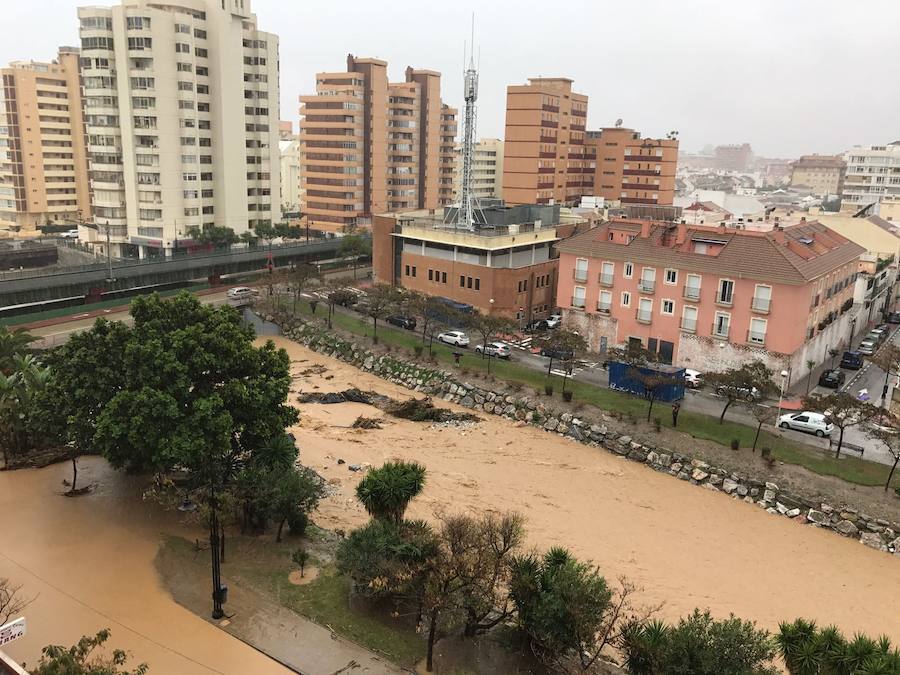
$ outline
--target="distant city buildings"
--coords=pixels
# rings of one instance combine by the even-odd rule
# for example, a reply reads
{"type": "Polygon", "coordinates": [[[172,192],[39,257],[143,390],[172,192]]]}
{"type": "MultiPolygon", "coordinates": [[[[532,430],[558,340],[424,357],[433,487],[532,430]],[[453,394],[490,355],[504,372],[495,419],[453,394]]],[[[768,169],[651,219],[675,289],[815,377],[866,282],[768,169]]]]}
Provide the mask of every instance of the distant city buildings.
{"type": "Polygon", "coordinates": [[[843,188],[846,163],[840,156],[815,155],[804,155],[791,164],[790,186],[805,186],[811,189],[816,196],[840,195],[843,188]]]}
{"type": "Polygon", "coordinates": [[[374,213],[415,209],[436,209],[452,200],[455,172],[456,110],[441,103],[440,74],[434,71],[406,68],[404,82],[388,83],[386,61],[348,55],[346,72],[317,73],[316,94],[300,96],[301,185],[305,195],[304,215],[314,229],[341,233],[359,226],[369,226],[374,213]]]}
{"type": "Polygon", "coordinates": [[[192,245],[191,228],[228,227],[239,233],[280,220],[279,87],[278,37],[259,30],[248,0],[182,0],[161,4],[148,0],[126,0],[116,7],[79,7],[81,59],[95,228],[81,230],[103,252],[108,234],[114,254],[129,258],[169,254],[176,249],[192,245]]]}
{"type": "MultiPolygon", "coordinates": [[[[502,139],[484,138],[475,143],[472,176],[472,189],[475,197],[481,200],[490,199],[502,199],[502,187],[504,156],[504,143],[502,139]]],[[[459,184],[462,178],[461,150],[457,167],[457,184],[456,193],[459,194],[459,184]]]]}
{"type": "Polygon", "coordinates": [[[591,148],[585,145],[588,97],[573,91],[571,78],[529,78],[527,85],[511,85],[507,89],[503,177],[503,199],[510,204],[576,204],[582,195],[594,195],[593,175],[596,159],[591,148]]]}
{"type": "Polygon", "coordinates": [[[842,199],[841,210],[845,212],[857,212],[869,205],[874,205],[886,198],[894,198],[900,196],[900,140],[887,145],[856,146],[843,155],[847,165],[843,189],[841,195],[842,199]]]}
{"type": "Polygon", "coordinates": [[[635,343],[656,353],[662,361],[706,371],[719,371],[758,358],[775,370],[789,369],[794,379],[805,376],[807,359],[820,360],[829,346],[836,346],[847,340],[860,255],[866,250],[818,222],[802,222],[790,227],[773,226],[768,232],[752,231],[739,227],[696,225],[620,218],[557,243],[560,259],[557,304],[563,309],[565,326],[584,335],[593,351],[635,343]]]}
{"type": "Polygon", "coordinates": [[[75,224],[90,217],[90,200],[78,49],[62,46],[54,62],[14,62],[0,71],[3,83],[0,93],[0,229],[22,236],[36,236],[44,224],[75,224]]]}
{"type": "Polygon", "coordinates": [[[716,168],[726,170],[742,172],[747,171],[750,167],[753,156],[751,146],[747,143],[742,144],[720,145],[715,147],[714,152],[714,160],[716,168]]]}
{"type": "Polygon", "coordinates": [[[593,184],[593,194],[610,201],[617,200],[624,204],[647,204],[672,205],[675,192],[675,180],[678,158],[678,142],[675,138],[658,139],[642,138],[640,132],[618,126],[587,132],[586,148],[592,148],[595,161],[593,184]]]}
{"type": "Polygon", "coordinates": [[[301,202],[300,183],[300,146],[298,137],[294,134],[292,122],[282,120],[279,124],[280,175],[281,179],[281,209],[283,213],[293,213],[299,211],[301,202]]]}

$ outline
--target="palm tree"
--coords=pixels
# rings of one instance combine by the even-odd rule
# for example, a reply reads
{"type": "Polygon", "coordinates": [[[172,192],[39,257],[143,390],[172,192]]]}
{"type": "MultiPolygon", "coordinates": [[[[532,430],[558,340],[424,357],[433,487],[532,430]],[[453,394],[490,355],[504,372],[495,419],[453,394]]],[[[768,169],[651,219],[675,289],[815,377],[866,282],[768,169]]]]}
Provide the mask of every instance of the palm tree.
{"type": "Polygon", "coordinates": [[[423,465],[413,462],[386,462],[382,467],[372,470],[358,485],[356,491],[357,497],[372,518],[397,523],[402,521],[409,502],[420,493],[424,486],[426,471],[423,465]]]}
{"type": "Polygon", "coordinates": [[[33,350],[28,346],[34,342],[37,338],[23,329],[17,329],[11,330],[4,326],[0,326],[0,373],[8,375],[13,370],[15,357],[31,354],[33,350]]]}
{"type": "Polygon", "coordinates": [[[0,372],[0,431],[0,444],[4,457],[4,463],[8,465],[9,453],[21,453],[29,444],[28,424],[29,416],[34,409],[34,399],[46,387],[50,377],[50,369],[44,366],[32,355],[15,354],[10,360],[9,373],[0,372]]]}

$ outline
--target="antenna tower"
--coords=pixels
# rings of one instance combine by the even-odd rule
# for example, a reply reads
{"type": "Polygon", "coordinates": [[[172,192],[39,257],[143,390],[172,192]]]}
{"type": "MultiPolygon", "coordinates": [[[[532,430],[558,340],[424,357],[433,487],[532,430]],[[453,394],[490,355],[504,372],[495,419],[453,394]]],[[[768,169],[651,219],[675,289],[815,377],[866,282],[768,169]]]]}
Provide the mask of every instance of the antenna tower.
{"type": "Polygon", "coordinates": [[[475,211],[480,209],[472,189],[474,152],[476,129],[476,104],[478,89],[478,74],[474,59],[474,14],[472,20],[472,42],[470,46],[469,64],[464,73],[464,98],[465,102],[463,140],[462,145],[462,175],[459,204],[457,212],[456,226],[471,230],[475,229],[475,211]]]}

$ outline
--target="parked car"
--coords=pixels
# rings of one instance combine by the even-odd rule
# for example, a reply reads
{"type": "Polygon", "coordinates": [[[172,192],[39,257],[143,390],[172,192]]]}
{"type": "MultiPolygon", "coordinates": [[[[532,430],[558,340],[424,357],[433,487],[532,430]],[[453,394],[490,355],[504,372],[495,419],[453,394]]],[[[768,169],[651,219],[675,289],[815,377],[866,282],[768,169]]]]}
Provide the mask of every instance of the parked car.
{"type": "Polygon", "coordinates": [[[551,314],[546,320],[547,326],[549,329],[553,329],[557,328],[561,325],[561,321],[562,317],[561,314],[551,314]]]}
{"type": "Polygon", "coordinates": [[[534,332],[546,330],[550,328],[547,319],[537,319],[531,321],[525,326],[525,330],[529,332],[534,332]]]}
{"type": "Polygon", "coordinates": [[[874,354],[878,346],[874,340],[864,339],[860,344],[857,349],[858,353],[864,356],[868,356],[874,354]]]}
{"type": "Polygon", "coordinates": [[[467,334],[461,331],[449,331],[440,333],[437,337],[438,341],[448,344],[457,346],[467,348],[470,342],[470,339],[467,334]]]}
{"type": "Polygon", "coordinates": [[[504,359],[509,359],[511,355],[511,348],[506,344],[502,342],[493,342],[486,345],[477,345],[474,350],[477,354],[482,352],[488,356],[501,358],[504,359]]]}
{"type": "Polygon", "coordinates": [[[540,350],[540,355],[556,360],[569,360],[573,358],[574,354],[571,350],[559,349],[554,348],[548,345],[543,345],[540,350]]]}
{"type": "Polygon", "coordinates": [[[781,416],[778,420],[778,426],[785,429],[792,429],[814,434],[819,437],[829,436],[833,430],[833,425],[824,414],[815,412],[805,412],[789,413],[781,416]]]}
{"type": "Polygon", "coordinates": [[[62,232],[58,235],[60,238],[69,239],[78,239],[79,235],[78,229],[72,229],[62,232]]]}
{"type": "Polygon", "coordinates": [[[900,324],[900,312],[892,312],[888,315],[887,322],[890,324],[900,324]]]}
{"type": "Polygon", "coordinates": [[[875,342],[878,344],[882,343],[887,337],[887,331],[877,328],[870,330],[864,339],[865,340],[870,340],[875,342]]]}
{"type": "Polygon", "coordinates": [[[686,386],[695,389],[701,388],[703,384],[702,374],[698,371],[691,369],[685,369],[684,374],[684,378],[686,386]]]}
{"type": "Polygon", "coordinates": [[[844,384],[846,377],[845,373],[839,369],[831,369],[822,373],[818,381],[819,385],[827,388],[838,389],[844,384]]]}
{"type": "Polygon", "coordinates": [[[230,299],[246,299],[255,298],[257,294],[256,290],[248,287],[235,287],[227,290],[227,297],[230,299]]]}
{"type": "Polygon", "coordinates": [[[401,315],[393,315],[386,318],[387,322],[393,325],[409,330],[414,330],[417,325],[417,320],[413,317],[401,315]]]}
{"type": "MultiPolygon", "coordinates": [[[[741,387],[737,389],[739,397],[751,402],[755,401],[761,398],[761,392],[755,387],[741,387]]],[[[721,396],[725,394],[726,387],[721,386],[716,388],[716,394],[721,396]]]]}
{"type": "Polygon", "coordinates": [[[842,356],[840,363],[840,367],[855,370],[861,369],[864,364],[862,356],[859,352],[853,351],[845,351],[842,356]]]}

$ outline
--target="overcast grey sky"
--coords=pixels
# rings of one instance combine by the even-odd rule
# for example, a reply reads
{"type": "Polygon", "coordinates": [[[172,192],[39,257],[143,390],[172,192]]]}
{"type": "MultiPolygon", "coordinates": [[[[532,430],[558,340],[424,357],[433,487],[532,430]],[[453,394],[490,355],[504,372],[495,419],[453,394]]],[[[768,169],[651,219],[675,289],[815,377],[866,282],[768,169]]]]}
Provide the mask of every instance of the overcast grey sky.
{"type": "MultiPolygon", "coordinates": [[[[651,137],[679,129],[682,149],[694,151],[706,144],[750,142],[758,155],[789,157],[811,152],[836,153],[858,144],[882,143],[900,139],[900,61],[897,56],[900,0],[649,0],[631,1],[465,0],[251,0],[262,29],[280,34],[282,118],[297,121],[297,95],[314,91],[315,72],[344,70],[346,53],[387,59],[391,80],[402,80],[406,65],[441,71],[445,102],[460,107],[464,40],[468,39],[471,12],[476,11],[476,43],[480,50],[479,136],[503,137],[505,88],[533,76],[566,76],[575,80],[575,90],[590,96],[588,128],[610,125],[618,118],[651,137]]],[[[0,47],[0,61],[50,58],[59,44],[77,44],[76,7],[80,4],[116,4],[112,1],[38,0],[26,2],[3,1],[7,29],[0,47]]]]}

